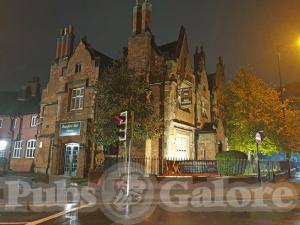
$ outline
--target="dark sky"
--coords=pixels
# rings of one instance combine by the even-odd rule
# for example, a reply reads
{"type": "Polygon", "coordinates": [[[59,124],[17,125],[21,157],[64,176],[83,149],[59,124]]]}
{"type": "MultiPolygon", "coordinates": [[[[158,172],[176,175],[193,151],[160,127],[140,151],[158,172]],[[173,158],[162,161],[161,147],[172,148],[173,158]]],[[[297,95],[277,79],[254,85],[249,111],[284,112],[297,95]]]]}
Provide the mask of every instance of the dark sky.
{"type": "MultiPolygon", "coordinates": [[[[208,72],[213,72],[219,55],[223,56],[226,67],[226,77],[230,79],[239,68],[244,67],[254,70],[260,77],[269,82],[278,83],[278,79],[276,63],[276,46],[280,44],[285,46],[282,56],[283,78],[284,82],[300,81],[300,50],[291,45],[300,32],[300,0],[152,0],[153,8],[153,19],[152,30],[159,45],[177,39],[180,25],[184,25],[187,29],[190,45],[191,54],[197,45],[204,45],[206,51],[208,72]]],[[[94,48],[112,57],[120,56],[123,46],[127,45],[127,40],[131,32],[131,26],[132,8],[135,3],[135,0],[0,0],[0,90],[16,90],[34,75],[40,75],[44,86],[48,80],[50,64],[54,58],[56,37],[60,28],[69,24],[74,24],[77,41],[85,35],[94,48]]]]}

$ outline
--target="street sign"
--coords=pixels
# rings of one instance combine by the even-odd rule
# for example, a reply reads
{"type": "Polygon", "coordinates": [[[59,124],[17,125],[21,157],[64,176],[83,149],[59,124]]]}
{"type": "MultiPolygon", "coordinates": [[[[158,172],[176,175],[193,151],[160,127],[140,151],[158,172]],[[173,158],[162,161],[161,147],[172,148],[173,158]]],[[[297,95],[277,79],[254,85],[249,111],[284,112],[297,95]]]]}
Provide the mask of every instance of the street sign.
{"type": "Polygon", "coordinates": [[[262,142],[262,137],[260,132],[258,132],[257,131],[256,136],[255,140],[256,138],[256,143],[259,144],[263,143],[262,142]]]}
{"type": "Polygon", "coordinates": [[[265,136],[264,133],[264,131],[258,131],[256,134],[256,143],[258,144],[262,144],[263,141],[265,136]]]}
{"type": "Polygon", "coordinates": [[[80,135],[80,131],[81,123],[78,121],[74,122],[72,122],[62,123],[60,125],[60,136],[76,136],[80,135]]]}

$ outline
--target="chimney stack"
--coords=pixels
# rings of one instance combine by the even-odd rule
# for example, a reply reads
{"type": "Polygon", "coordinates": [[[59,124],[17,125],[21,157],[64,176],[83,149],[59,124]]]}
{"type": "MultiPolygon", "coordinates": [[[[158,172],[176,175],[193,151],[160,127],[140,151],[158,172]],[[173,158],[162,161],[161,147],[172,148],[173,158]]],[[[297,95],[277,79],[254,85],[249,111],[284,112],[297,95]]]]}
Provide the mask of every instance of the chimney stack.
{"type": "Polygon", "coordinates": [[[203,47],[203,46],[200,47],[200,51],[199,53],[199,49],[197,46],[194,56],[194,67],[195,73],[201,72],[205,67],[205,53],[203,47]]]}
{"type": "Polygon", "coordinates": [[[137,34],[141,33],[142,19],[142,7],[139,2],[139,0],[136,0],[136,4],[133,9],[133,34],[137,34]]]}
{"type": "Polygon", "coordinates": [[[151,30],[151,23],[152,9],[152,5],[149,0],[145,0],[142,6],[142,32],[152,31],[151,30]]]}
{"type": "Polygon", "coordinates": [[[65,27],[62,29],[60,29],[59,37],[57,38],[56,55],[56,60],[58,60],[66,57],[70,57],[73,51],[75,35],[73,34],[74,29],[72,25],[67,26],[69,27],[65,27]]]}
{"type": "Polygon", "coordinates": [[[36,97],[40,95],[40,82],[39,82],[40,80],[38,76],[33,76],[33,77],[32,81],[29,81],[27,85],[27,89],[31,91],[30,92],[31,97],[36,97]]]}

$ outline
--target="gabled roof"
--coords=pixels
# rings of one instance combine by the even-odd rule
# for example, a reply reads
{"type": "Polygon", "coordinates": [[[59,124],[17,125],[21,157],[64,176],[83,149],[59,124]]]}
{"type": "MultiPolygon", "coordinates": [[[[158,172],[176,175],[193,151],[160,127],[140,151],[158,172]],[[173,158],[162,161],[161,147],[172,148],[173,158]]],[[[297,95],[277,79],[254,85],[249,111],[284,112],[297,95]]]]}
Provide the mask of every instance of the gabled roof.
{"type": "Polygon", "coordinates": [[[167,59],[175,59],[177,54],[177,49],[178,41],[173,41],[175,42],[168,43],[161,46],[159,46],[159,49],[167,59]]]}
{"type": "Polygon", "coordinates": [[[7,115],[13,116],[22,115],[26,114],[39,113],[40,109],[40,97],[29,97],[25,100],[18,100],[19,94],[18,92],[14,92],[0,91],[0,115],[4,116],[7,115]]]}
{"type": "Polygon", "coordinates": [[[182,46],[184,42],[184,39],[186,35],[186,31],[184,27],[182,26],[181,26],[179,35],[178,40],[172,42],[159,46],[159,50],[168,58],[166,59],[175,59],[179,57],[182,46]]]}
{"type": "Polygon", "coordinates": [[[106,68],[108,66],[112,65],[113,61],[113,59],[104,54],[93,48],[91,46],[87,41],[86,38],[84,38],[80,40],[85,44],[86,48],[89,52],[90,53],[93,60],[99,60],[100,62],[100,68],[106,68]]]}

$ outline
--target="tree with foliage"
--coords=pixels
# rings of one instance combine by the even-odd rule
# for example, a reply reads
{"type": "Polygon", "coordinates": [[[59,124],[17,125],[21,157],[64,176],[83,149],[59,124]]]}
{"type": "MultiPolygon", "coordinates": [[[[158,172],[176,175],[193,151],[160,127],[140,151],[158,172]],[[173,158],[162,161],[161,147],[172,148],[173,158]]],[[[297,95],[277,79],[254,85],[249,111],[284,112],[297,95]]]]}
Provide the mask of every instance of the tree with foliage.
{"type": "MultiPolygon", "coordinates": [[[[134,112],[134,132],[133,132],[135,143],[141,143],[147,139],[155,137],[160,134],[161,122],[160,117],[151,100],[151,91],[144,75],[136,72],[128,67],[128,62],[124,59],[115,62],[102,73],[96,85],[96,106],[94,128],[93,137],[95,142],[99,145],[107,146],[118,142],[118,131],[116,117],[118,115],[123,111],[134,112]]],[[[129,130],[128,135],[131,134],[129,130]]]]}
{"type": "Polygon", "coordinates": [[[225,93],[225,117],[227,133],[230,149],[248,152],[255,154],[256,150],[255,135],[257,131],[264,131],[265,135],[264,143],[259,147],[263,153],[268,154],[280,150],[288,152],[300,150],[300,143],[299,138],[300,132],[298,112],[290,107],[290,103],[289,100],[282,101],[279,92],[274,88],[259,80],[253,72],[245,70],[240,70],[232,81],[229,82],[225,93]]]}

